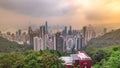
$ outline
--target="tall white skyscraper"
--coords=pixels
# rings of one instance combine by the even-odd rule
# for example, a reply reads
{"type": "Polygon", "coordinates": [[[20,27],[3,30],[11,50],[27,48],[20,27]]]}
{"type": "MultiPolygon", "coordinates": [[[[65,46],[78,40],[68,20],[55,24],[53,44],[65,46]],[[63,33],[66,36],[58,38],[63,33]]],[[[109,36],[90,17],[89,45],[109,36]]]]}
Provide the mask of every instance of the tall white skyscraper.
{"type": "Polygon", "coordinates": [[[33,41],[34,39],[34,51],[37,51],[38,39],[38,37],[34,37],[33,41]]]}
{"type": "Polygon", "coordinates": [[[35,51],[44,50],[44,47],[42,38],[38,37],[34,37],[34,49],[35,51]]]}

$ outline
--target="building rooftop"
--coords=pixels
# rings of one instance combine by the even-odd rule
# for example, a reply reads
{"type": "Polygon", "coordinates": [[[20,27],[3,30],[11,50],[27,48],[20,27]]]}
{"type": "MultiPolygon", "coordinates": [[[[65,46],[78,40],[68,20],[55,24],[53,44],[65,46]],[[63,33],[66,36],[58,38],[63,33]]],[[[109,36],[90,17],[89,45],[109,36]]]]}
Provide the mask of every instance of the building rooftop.
{"type": "Polygon", "coordinates": [[[66,56],[59,58],[64,61],[63,65],[72,65],[73,62],[73,58],[69,56],[66,56]]]}
{"type": "Polygon", "coordinates": [[[78,51],[77,55],[82,61],[82,59],[85,60],[91,60],[91,58],[84,52],[82,52],[78,51]]]}
{"type": "Polygon", "coordinates": [[[72,65],[72,62],[73,64],[75,60],[91,60],[91,58],[84,52],[77,52],[77,54],[71,54],[70,56],[66,56],[59,58],[65,62],[62,64],[67,65],[72,65]]]}

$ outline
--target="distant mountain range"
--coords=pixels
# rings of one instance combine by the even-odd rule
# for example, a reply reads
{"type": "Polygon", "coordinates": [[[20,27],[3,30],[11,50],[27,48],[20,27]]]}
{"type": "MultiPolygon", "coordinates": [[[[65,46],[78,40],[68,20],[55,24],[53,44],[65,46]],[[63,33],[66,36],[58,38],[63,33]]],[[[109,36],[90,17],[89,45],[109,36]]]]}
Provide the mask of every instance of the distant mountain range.
{"type": "Polygon", "coordinates": [[[90,45],[91,46],[95,46],[93,47],[100,48],[104,47],[113,46],[120,45],[120,29],[116,30],[115,30],[105,34],[102,36],[92,39],[88,44],[88,47],[90,45]]]}
{"type": "Polygon", "coordinates": [[[12,42],[8,40],[1,37],[0,38],[0,52],[6,52],[4,53],[15,52],[25,52],[25,51],[30,49],[29,45],[20,45],[15,42],[12,42]]]}

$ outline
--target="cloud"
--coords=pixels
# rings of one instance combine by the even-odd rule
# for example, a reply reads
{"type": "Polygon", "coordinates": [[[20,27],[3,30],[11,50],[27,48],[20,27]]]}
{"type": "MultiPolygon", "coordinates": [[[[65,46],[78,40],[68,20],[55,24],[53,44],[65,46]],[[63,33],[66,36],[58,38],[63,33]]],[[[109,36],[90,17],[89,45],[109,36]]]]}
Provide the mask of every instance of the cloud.
{"type": "Polygon", "coordinates": [[[97,22],[106,23],[110,22],[108,23],[112,22],[113,22],[113,23],[117,21],[118,22],[120,22],[120,20],[117,19],[120,18],[119,14],[120,16],[120,6],[119,8],[120,4],[119,5],[120,1],[120,0],[91,0],[94,2],[88,5],[90,6],[84,7],[85,10],[83,12],[86,18],[87,21],[88,19],[88,22],[97,22]]]}
{"type": "Polygon", "coordinates": [[[39,25],[45,21],[48,20],[49,24],[53,25],[54,24],[71,25],[75,27],[76,28],[80,28],[85,25],[90,24],[106,24],[111,24],[115,22],[120,22],[120,4],[120,0],[0,0],[0,22],[7,24],[16,24],[16,25],[20,22],[21,25],[27,25],[28,21],[30,21],[35,24],[39,25]]]}
{"type": "Polygon", "coordinates": [[[71,9],[70,5],[68,4],[63,0],[0,0],[0,7],[10,10],[24,14],[37,17],[41,17],[44,16],[42,17],[47,16],[59,16],[64,15],[68,13],[69,13],[69,12],[71,9]]]}
{"type": "Polygon", "coordinates": [[[109,13],[98,11],[87,11],[85,14],[87,20],[93,21],[91,20],[97,21],[101,21],[109,18],[108,14],[109,16],[109,13]]]}

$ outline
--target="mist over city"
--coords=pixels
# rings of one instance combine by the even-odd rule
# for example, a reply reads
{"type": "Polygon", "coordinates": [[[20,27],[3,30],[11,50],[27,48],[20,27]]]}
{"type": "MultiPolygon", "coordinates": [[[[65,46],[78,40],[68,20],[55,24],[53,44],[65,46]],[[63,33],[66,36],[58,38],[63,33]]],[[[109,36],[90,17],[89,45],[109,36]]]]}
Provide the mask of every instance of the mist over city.
{"type": "Polygon", "coordinates": [[[0,0],[0,68],[120,68],[120,26],[120,0],[0,0]]]}
{"type": "Polygon", "coordinates": [[[119,28],[120,23],[119,17],[120,19],[120,9],[119,5],[120,1],[118,0],[90,0],[59,0],[61,1],[55,0],[34,0],[36,1],[30,0],[1,0],[0,3],[0,29],[4,31],[16,31],[16,29],[21,29],[19,28],[28,29],[26,28],[30,25],[40,25],[47,21],[52,25],[56,24],[59,25],[71,25],[76,29],[81,29],[83,25],[84,26],[90,24],[95,25],[98,27],[104,26],[110,29],[114,29],[119,28]]]}

